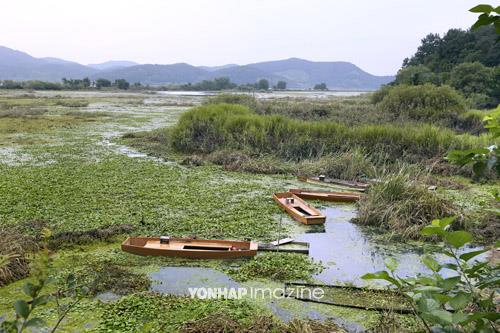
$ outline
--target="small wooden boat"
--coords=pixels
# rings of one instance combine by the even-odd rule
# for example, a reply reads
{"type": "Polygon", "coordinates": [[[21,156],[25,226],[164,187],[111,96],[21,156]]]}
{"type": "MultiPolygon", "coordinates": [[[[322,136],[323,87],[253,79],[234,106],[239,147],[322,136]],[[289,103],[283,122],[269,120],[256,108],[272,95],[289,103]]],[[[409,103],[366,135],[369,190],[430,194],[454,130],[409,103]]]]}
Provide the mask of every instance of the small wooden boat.
{"type": "Polygon", "coordinates": [[[298,176],[298,180],[309,183],[316,184],[325,185],[329,185],[335,187],[342,187],[352,189],[358,191],[363,192],[371,185],[368,183],[366,183],[351,181],[329,178],[323,176],[315,177],[302,176],[298,176]]]}
{"type": "Polygon", "coordinates": [[[255,256],[258,248],[258,244],[254,242],[246,241],[218,240],[209,240],[185,238],[155,237],[128,237],[121,245],[122,250],[129,253],[146,256],[158,256],[179,257],[195,259],[229,259],[255,256]]]}
{"type": "Polygon", "coordinates": [[[314,224],[325,224],[326,217],[319,211],[315,208],[309,205],[293,193],[289,192],[282,192],[273,194],[273,198],[281,208],[287,212],[291,216],[296,220],[307,225],[314,224]]]}
{"type": "Polygon", "coordinates": [[[361,197],[361,195],[356,193],[340,192],[318,191],[302,189],[289,189],[289,192],[293,193],[299,197],[303,199],[308,199],[329,201],[336,202],[353,202],[358,201],[361,197]]]}

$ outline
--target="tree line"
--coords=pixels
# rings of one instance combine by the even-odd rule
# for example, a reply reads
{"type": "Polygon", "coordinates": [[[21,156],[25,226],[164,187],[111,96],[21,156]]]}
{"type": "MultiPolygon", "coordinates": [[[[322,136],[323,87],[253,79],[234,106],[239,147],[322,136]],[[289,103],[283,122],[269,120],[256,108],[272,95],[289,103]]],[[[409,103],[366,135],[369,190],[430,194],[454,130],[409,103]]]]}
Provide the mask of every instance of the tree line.
{"type": "Polygon", "coordinates": [[[483,26],[476,29],[463,30],[459,29],[451,29],[442,36],[438,34],[430,34],[423,38],[417,52],[411,57],[404,60],[403,65],[393,84],[420,85],[426,84],[443,85],[449,85],[464,95],[473,107],[482,108],[494,107],[500,103],[500,46],[494,26],[483,26]]]}

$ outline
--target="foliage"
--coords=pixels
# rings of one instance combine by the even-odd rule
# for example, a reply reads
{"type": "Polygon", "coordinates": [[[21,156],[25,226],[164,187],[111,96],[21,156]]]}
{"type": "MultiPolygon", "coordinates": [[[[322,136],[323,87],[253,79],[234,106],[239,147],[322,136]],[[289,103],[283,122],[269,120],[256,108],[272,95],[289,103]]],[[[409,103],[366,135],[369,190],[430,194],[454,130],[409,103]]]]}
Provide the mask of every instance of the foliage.
{"type": "Polygon", "coordinates": [[[490,5],[485,4],[481,4],[474,7],[470,9],[470,12],[476,13],[480,13],[477,21],[472,27],[473,30],[480,28],[478,27],[493,25],[495,28],[497,34],[500,35],[500,6],[494,7],[490,5]]]}
{"type": "Polygon", "coordinates": [[[125,90],[129,89],[130,85],[130,83],[124,79],[116,79],[113,85],[119,89],[124,90],[125,90]]]}
{"type": "Polygon", "coordinates": [[[406,278],[398,276],[395,272],[397,268],[397,263],[394,259],[386,260],[386,266],[388,270],[365,274],[363,278],[369,280],[373,279],[384,280],[394,287],[412,303],[416,315],[421,319],[428,332],[496,332],[496,322],[500,319],[500,315],[496,310],[494,301],[498,296],[498,292],[494,289],[499,287],[500,275],[499,266],[490,267],[488,263],[474,260],[480,255],[488,251],[488,249],[465,251],[459,250],[465,245],[471,242],[472,234],[460,230],[452,232],[449,227],[454,218],[444,218],[440,220],[435,220],[421,231],[422,236],[437,236],[444,242],[441,252],[452,261],[443,265],[427,253],[420,260],[432,273],[431,275],[406,278]],[[440,274],[445,268],[453,273],[449,277],[444,277],[440,274]]]}
{"type": "MultiPolygon", "coordinates": [[[[451,162],[458,165],[463,166],[470,164],[472,164],[474,173],[479,177],[483,177],[492,172],[500,176],[500,161],[498,155],[498,151],[499,149],[497,144],[493,144],[483,148],[474,148],[466,150],[454,150],[449,153],[446,158],[451,162]]],[[[493,112],[484,118],[485,124],[485,128],[487,128],[491,134],[493,139],[500,137],[500,105],[495,112],[493,112]]]]}
{"type": "Polygon", "coordinates": [[[192,83],[181,85],[179,87],[180,90],[203,91],[215,91],[228,90],[236,88],[236,84],[232,83],[228,77],[219,77],[212,80],[204,80],[200,82],[192,84],[192,83]]]}
{"type": "Polygon", "coordinates": [[[324,83],[318,83],[320,84],[316,84],[313,88],[315,90],[319,90],[323,91],[328,90],[327,85],[324,83]]]}
{"type": "Polygon", "coordinates": [[[378,104],[379,107],[393,114],[397,117],[410,118],[408,119],[433,121],[446,120],[451,121],[457,118],[457,116],[465,111],[466,107],[463,98],[454,90],[447,86],[437,86],[430,84],[415,86],[399,85],[389,88],[386,92],[386,94],[378,104]]]}
{"type": "Polygon", "coordinates": [[[110,87],[111,87],[112,84],[110,80],[100,78],[95,81],[95,85],[97,89],[105,88],[110,87]]]}
{"type": "Polygon", "coordinates": [[[257,89],[262,90],[268,90],[270,85],[269,86],[269,81],[266,79],[260,79],[257,83],[257,89]]]}
{"type": "Polygon", "coordinates": [[[287,86],[287,83],[284,81],[278,81],[276,85],[276,89],[279,90],[286,90],[287,86]]]}
{"type": "Polygon", "coordinates": [[[488,67],[492,67],[500,65],[500,51],[496,43],[497,35],[494,28],[490,27],[483,27],[473,30],[450,29],[442,38],[439,34],[429,34],[423,39],[416,53],[410,58],[404,60],[403,67],[423,65],[428,67],[433,73],[444,73],[449,72],[457,65],[461,63],[477,61],[488,67]]]}
{"type": "Polygon", "coordinates": [[[419,85],[428,83],[439,84],[439,77],[434,74],[427,66],[423,65],[415,65],[401,68],[398,72],[396,78],[394,82],[396,84],[415,85],[419,85]]]}
{"type": "Polygon", "coordinates": [[[397,174],[387,176],[379,182],[372,185],[366,195],[362,197],[358,204],[358,215],[354,220],[354,222],[365,225],[372,225],[402,235],[403,239],[410,238],[416,239],[420,238],[420,230],[434,218],[447,216],[456,212],[456,208],[451,203],[444,199],[434,192],[419,184],[406,173],[403,171],[397,174]]]}
{"type": "Polygon", "coordinates": [[[244,281],[261,278],[266,278],[278,281],[301,280],[310,280],[312,275],[320,273],[323,268],[322,264],[315,262],[307,256],[300,254],[273,252],[269,252],[258,256],[249,261],[244,263],[239,269],[233,270],[227,272],[237,280],[244,281]]]}

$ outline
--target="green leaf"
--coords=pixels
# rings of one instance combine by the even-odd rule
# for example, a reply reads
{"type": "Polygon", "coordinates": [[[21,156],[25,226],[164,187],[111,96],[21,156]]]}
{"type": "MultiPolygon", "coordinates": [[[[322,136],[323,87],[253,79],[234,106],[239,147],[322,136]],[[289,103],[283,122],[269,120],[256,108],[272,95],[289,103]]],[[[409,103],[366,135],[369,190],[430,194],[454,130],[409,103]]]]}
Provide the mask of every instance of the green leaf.
{"type": "Polygon", "coordinates": [[[452,313],[445,310],[435,310],[432,312],[432,316],[436,318],[442,323],[446,325],[452,324],[453,322],[453,320],[452,313]]]}
{"type": "Polygon", "coordinates": [[[474,251],[465,253],[461,255],[460,256],[459,258],[465,261],[467,261],[479,255],[488,251],[487,249],[483,249],[483,250],[474,251]]]}
{"type": "Polygon", "coordinates": [[[435,225],[440,227],[443,229],[444,229],[449,225],[455,221],[456,217],[454,216],[449,216],[451,217],[446,217],[441,219],[437,219],[432,221],[432,225],[435,225]]]}
{"type": "Polygon", "coordinates": [[[23,286],[22,289],[24,293],[32,298],[34,298],[39,289],[38,286],[37,286],[30,282],[26,282],[23,286]]]}
{"type": "Polygon", "coordinates": [[[444,235],[444,231],[441,227],[429,225],[430,226],[425,226],[420,232],[420,234],[424,236],[439,235],[441,236],[444,235]]]}
{"type": "Polygon", "coordinates": [[[455,231],[449,233],[445,235],[445,238],[446,242],[456,248],[459,248],[468,243],[472,241],[472,236],[470,233],[463,231],[455,231]]]}
{"type": "Polygon", "coordinates": [[[422,312],[431,312],[435,311],[440,308],[441,304],[436,300],[432,298],[422,298],[417,301],[417,308],[422,312]]]}
{"type": "Polygon", "coordinates": [[[480,4],[470,9],[469,11],[475,13],[489,13],[495,10],[491,5],[484,4],[480,4]]]}
{"type": "Polygon", "coordinates": [[[14,302],[14,308],[17,315],[25,319],[29,316],[30,311],[29,306],[27,302],[23,300],[18,300],[14,302]]]}
{"type": "Polygon", "coordinates": [[[38,297],[33,300],[32,305],[33,308],[40,305],[43,305],[49,302],[51,298],[51,296],[49,295],[43,295],[38,297]]]}
{"type": "Polygon", "coordinates": [[[458,312],[452,314],[452,320],[453,324],[459,324],[464,323],[469,319],[469,315],[464,313],[460,313],[458,312]]]}
{"type": "Polygon", "coordinates": [[[461,280],[460,276],[456,276],[454,277],[446,278],[439,282],[439,286],[443,288],[445,290],[450,290],[454,288],[460,281],[461,280]]]}
{"type": "Polygon", "coordinates": [[[460,292],[448,301],[449,305],[455,310],[460,310],[464,308],[470,303],[471,299],[471,295],[463,292],[460,292]]]}
{"type": "Polygon", "coordinates": [[[440,264],[432,257],[429,255],[424,255],[422,259],[422,263],[427,267],[434,272],[438,272],[441,268],[440,264]]]}
{"type": "Polygon", "coordinates": [[[25,327],[42,327],[46,325],[45,321],[40,318],[36,317],[29,320],[25,323],[25,327]]]}
{"type": "Polygon", "coordinates": [[[392,272],[393,272],[397,269],[398,265],[398,262],[393,258],[388,258],[385,260],[385,264],[388,269],[392,272]]]}
{"type": "Polygon", "coordinates": [[[391,277],[387,271],[378,271],[380,272],[370,273],[365,274],[360,278],[367,280],[375,279],[378,280],[384,280],[389,282],[399,287],[402,285],[395,279],[391,277]]]}

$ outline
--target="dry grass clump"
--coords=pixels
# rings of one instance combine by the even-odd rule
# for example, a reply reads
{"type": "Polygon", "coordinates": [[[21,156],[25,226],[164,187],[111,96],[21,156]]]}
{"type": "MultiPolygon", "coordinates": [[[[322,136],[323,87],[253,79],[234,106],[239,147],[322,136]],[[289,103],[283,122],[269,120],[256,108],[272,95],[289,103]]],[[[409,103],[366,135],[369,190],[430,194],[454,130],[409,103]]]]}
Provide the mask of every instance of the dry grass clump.
{"type": "Polygon", "coordinates": [[[369,156],[360,149],[354,149],[349,151],[333,154],[314,160],[305,160],[297,167],[300,174],[318,175],[322,174],[332,178],[351,180],[359,180],[363,178],[374,178],[376,175],[376,167],[371,160],[369,156]]]}
{"type": "Polygon", "coordinates": [[[292,170],[288,163],[270,155],[253,157],[241,151],[222,149],[224,150],[219,150],[207,155],[207,160],[217,165],[222,165],[227,171],[240,171],[265,174],[282,174],[291,172],[292,170]]]}
{"type": "Polygon", "coordinates": [[[12,282],[23,278],[29,275],[30,269],[28,255],[38,248],[33,238],[22,234],[13,229],[2,227],[0,230],[0,287],[12,282]]]}
{"type": "Polygon", "coordinates": [[[420,239],[420,229],[430,223],[433,219],[459,215],[458,211],[453,204],[442,198],[433,191],[429,191],[426,187],[418,183],[415,179],[404,173],[400,173],[388,176],[381,182],[373,185],[367,194],[359,201],[358,216],[354,221],[359,224],[376,226],[386,230],[395,232],[405,238],[420,239]]]}

